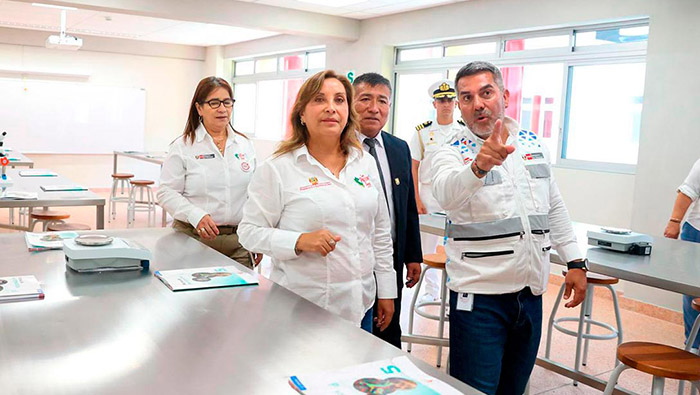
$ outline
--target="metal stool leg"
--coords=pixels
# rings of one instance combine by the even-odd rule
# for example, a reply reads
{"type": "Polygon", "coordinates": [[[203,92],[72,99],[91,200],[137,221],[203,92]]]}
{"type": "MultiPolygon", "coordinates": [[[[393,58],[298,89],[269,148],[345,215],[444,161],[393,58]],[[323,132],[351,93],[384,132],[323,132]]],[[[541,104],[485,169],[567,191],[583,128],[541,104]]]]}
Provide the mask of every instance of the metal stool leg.
{"type": "MultiPolygon", "coordinates": [[[[447,275],[446,270],[442,270],[442,286],[441,293],[440,316],[438,328],[438,337],[443,340],[444,336],[444,324],[445,318],[446,296],[446,289],[447,291],[446,282],[447,275]]],[[[438,346],[437,362],[436,366],[441,368],[442,346],[438,346]]]]}
{"type": "MultiPolygon", "coordinates": [[[[591,298],[591,286],[589,285],[586,292],[586,296],[582,305],[580,309],[579,322],[577,333],[576,353],[575,362],[575,371],[580,371],[581,354],[581,350],[583,334],[583,328],[585,321],[585,315],[587,307],[589,303],[589,298],[591,298]]],[[[578,382],[574,380],[572,385],[577,386],[578,382]]]]}
{"type": "Polygon", "coordinates": [[[156,209],[155,204],[155,200],[152,188],[149,186],[147,190],[148,194],[148,201],[149,209],[148,214],[149,226],[151,227],[155,227],[156,209]]]}
{"type": "MultiPolygon", "coordinates": [[[[694,349],[692,347],[700,330],[700,314],[694,322],[693,326],[690,332],[684,348],[686,351],[693,352],[696,354],[699,354],[700,350],[694,349]]],[[[683,395],[685,385],[685,381],[681,380],[679,383],[678,395],[683,395]]],[[[695,386],[691,385],[691,395],[695,395],[697,391],[695,386]]]]}
{"type": "Polygon", "coordinates": [[[562,298],[563,294],[565,290],[565,282],[561,287],[557,297],[548,322],[548,327],[546,345],[545,354],[545,358],[550,359],[550,352],[552,336],[553,326],[554,319],[562,298]]]}
{"type": "MultiPolygon", "coordinates": [[[[616,320],[618,338],[617,345],[621,345],[623,341],[623,332],[622,323],[619,305],[618,297],[614,289],[611,285],[606,285],[604,286],[611,291],[613,302],[614,309],[616,320]]],[[[621,363],[615,356],[615,365],[616,367],[621,363]]]]}
{"type": "MultiPolygon", "coordinates": [[[[591,330],[592,308],[594,300],[594,295],[595,288],[593,287],[588,288],[592,294],[588,300],[586,307],[586,311],[585,315],[586,319],[586,324],[585,335],[589,335],[591,330]]],[[[584,337],[584,342],[582,363],[583,367],[587,365],[587,359],[589,344],[590,339],[588,337],[584,337]]]]}
{"type": "Polygon", "coordinates": [[[653,376],[652,387],[651,395],[663,395],[664,390],[665,380],[663,377],[655,376],[653,376]]]}
{"type": "Polygon", "coordinates": [[[129,228],[133,227],[135,215],[134,209],[135,209],[136,187],[132,187],[130,192],[128,204],[127,209],[127,228],[129,228]]]}
{"type": "Polygon", "coordinates": [[[621,364],[615,368],[611,375],[605,388],[604,395],[612,395],[615,387],[620,376],[623,371],[630,368],[628,365],[621,364]]]}
{"type": "MultiPolygon", "coordinates": [[[[422,265],[425,267],[421,270],[421,274],[417,285],[414,291],[410,306],[409,314],[409,318],[408,335],[413,335],[413,323],[415,312],[415,307],[425,274],[429,267],[426,265],[422,265]]],[[[412,346],[412,342],[407,342],[407,352],[411,352],[412,346]]]]}

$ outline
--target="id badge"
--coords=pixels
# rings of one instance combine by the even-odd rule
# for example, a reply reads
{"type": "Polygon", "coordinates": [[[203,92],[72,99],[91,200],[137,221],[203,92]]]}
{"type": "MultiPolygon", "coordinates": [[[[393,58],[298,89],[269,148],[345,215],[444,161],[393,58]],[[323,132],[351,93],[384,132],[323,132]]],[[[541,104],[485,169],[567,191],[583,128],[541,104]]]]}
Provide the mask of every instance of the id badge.
{"type": "Polygon", "coordinates": [[[461,293],[458,295],[457,306],[457,310],[460,311],[472,311],[473,307],[474,298],[474,294],[472,293],[461,293]]]}

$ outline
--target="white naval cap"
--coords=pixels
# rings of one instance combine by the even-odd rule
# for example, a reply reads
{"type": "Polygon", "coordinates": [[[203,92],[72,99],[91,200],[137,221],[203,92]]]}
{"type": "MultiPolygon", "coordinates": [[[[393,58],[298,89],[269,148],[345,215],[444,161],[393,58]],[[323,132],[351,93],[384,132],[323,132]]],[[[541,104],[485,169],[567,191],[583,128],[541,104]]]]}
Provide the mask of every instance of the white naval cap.
{"type": "Polygon", "coordinates": [[[429,95],[432,99],[449,98],[456,98],[456,91],[454,87],[454,84],[451,80],[445,79],[436,82],[429,87],[428,91],[429,95]]]}

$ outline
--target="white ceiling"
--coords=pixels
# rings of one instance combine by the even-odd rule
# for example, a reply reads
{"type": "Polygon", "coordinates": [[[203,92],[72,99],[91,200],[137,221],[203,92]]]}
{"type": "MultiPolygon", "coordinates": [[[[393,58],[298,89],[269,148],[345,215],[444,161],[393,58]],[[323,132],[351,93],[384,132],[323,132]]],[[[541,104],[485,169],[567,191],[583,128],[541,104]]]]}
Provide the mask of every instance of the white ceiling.
{"type": "Polygon", "coordinates": [[[392,14],[453,3],[461,2],[467,0],[381,0],[361,1],[355,4],[339,7],[333,7],[321,4],[332,4],[335,0],[320,1],[313,3],[296,0],[238,0],[241,1],[294,9],[331,15],[340,16],[357,19],[365,19],[392,14]]]}
{"type": "MultiPolygon", "coordinates": [[[[79,9],[67,11],[66,33],[78,36],[99,36],[158,42],[201,46],[226,45],[275,35],[279,33],[228,26],[190,22],[79,9]]],[[[49,31],[56,33],[60,31],[60,10],[52,8],[38,7],[28,3],[0,0],[0,26],[15,28],[49,31]]]]}
{"type": "MultiPolygon", "coordinates": [[[[200,46],[225,45],[277,35],[279,33],[274,32],[229,26],[173,20],[124,14],[79,9],[67,11],[67,33],[78,36],[99,36],[200,46]]],[[[247,2],[357,19],[364,19],[463,1],[467,0],[371,0],[340,7],[334,7],[295,0],[238,0],[247,2]]],[[[58,32],[60,28],[60,10],[34,6],[30,3],[5,0],[0,0],[0,26],[5,27],[58,32]]],[[[329,4],[335,0],[309,0],[329,4]]]]}

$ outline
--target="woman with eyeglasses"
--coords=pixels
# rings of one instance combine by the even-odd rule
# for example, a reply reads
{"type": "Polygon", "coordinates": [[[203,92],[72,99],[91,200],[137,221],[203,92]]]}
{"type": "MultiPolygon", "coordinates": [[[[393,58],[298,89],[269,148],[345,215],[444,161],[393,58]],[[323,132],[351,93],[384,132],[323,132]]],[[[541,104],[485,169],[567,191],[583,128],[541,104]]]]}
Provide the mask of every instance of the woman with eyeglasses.
{"type": "MultiPolygon", "coordinates": [[[[160,183],[157,194],[158,202],[174,219],[174,228],[198,240],[240,263],[252,268],[253,264],[250,254],[240,245],[236,231],[242,216],[243,206],[248,197],[247,188],[256,166],[255,152],[251,141],[233,128],[230,122],[234,101],[231,87],[223,78],[207,77],[200,81],[193,96],[184,133],[172,143],[161,170],[160,183]]],[[[255,262],[259,262],[261,255],[255,255],[255,262]]]]}

